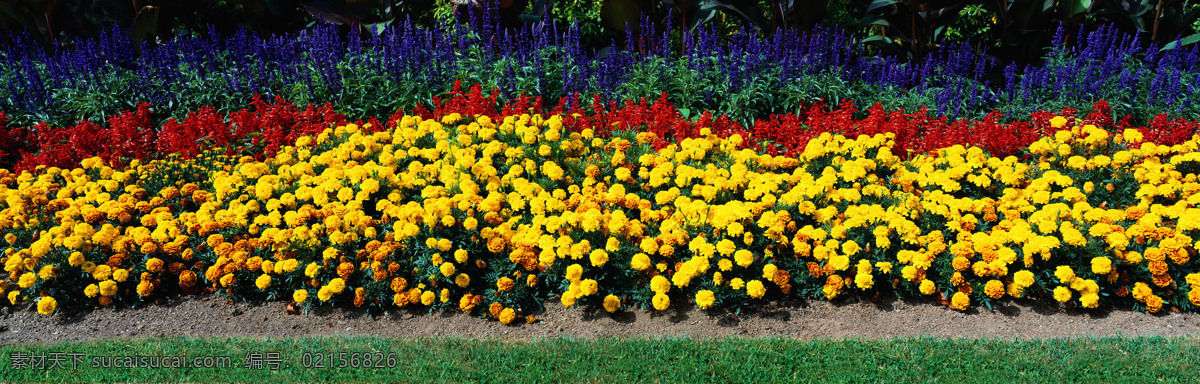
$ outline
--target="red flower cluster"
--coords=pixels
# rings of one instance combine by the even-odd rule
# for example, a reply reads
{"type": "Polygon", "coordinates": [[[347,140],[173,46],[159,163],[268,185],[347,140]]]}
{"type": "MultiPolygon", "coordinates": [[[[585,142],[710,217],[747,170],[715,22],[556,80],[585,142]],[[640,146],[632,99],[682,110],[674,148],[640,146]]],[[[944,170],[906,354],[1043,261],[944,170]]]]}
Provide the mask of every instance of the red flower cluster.
{"type": "Polygon", "coordinates": [[[851,137],[891,132],[896,134],[896,154],[906,157],[911,153],[923,153],[958,144],[979,146],[996,156],[1015,155],[1020,150],[1048,132],[1048,116],[1044,118],[1034,117],[1041,124],[1033,124],[1023,121],[1005,124],[998,121],[1002,115],[994,112],[977,121],[961,120],[949,123],[945,117],[932,118],[924,109],[911,113],[900,111],[884,111],[878,103],[866,111],[867,116],[860,119],[853,116],[859,112],[851,102],[847,101],[835,109],[830,110],[819,102],[798,114],[774,115],[767,120],[758,120],[753,128],[755,139],[769,142],[764,149],[767,153],[794,156],[803,151],[809,140],[826,132],[837,133],[851,137]]]}
{"type": "MultiPolygon", "coordinates": [[[[57,128],[41,123],[31,128],[16,127],[0,130],[0,169],[29,170],[41,165],[64,168],[78,165],[81,160],[97,155],[111,164],[124,164],[128,160],[162,158],[171,153],[180,153],[186,156],[194,155],[206,148],[222,147],[232,154],[252,155],[258,158],[273,155],[279,147],[301,136],[319,133],[328,127],[347,122],[346,116],[336,112],[330,104],[300,108],[278,97],[271,104],[256,96],[251,103],[251,108],[236,111],[226,116],[208,107],[194,112],[181,121],[170,119],[159,130],[153,127],[152,111],[148,104],[139,105],[138,111],[129,111],[110,118],[106,127],[85,120],[69,128],[57,128]]],[[[0,113],[0,123],[6,121],[0,113]]]]}
{"type": "MultiPolygon", "coordinates": [[[[809,140],[826,132],[852,136],[891,132],[896,134],[895,153],[905,157],[959,144],[979,146],[995,156],[1016,155],[1034,141],[1053,132],[1048,122],[1052,116],[1077,117],[1078,111],[1068,108],[1057,113],[1042,111],[1034,113],[1028,121],[1000,123],[1001,114],[994,112],[980,120],[949,121],[944,117],[932,117],[923,109],[916,112],[886,111],[878,104],[860,112],[849,100],[832,109],[819,102],[795,114],[773,115],[746,128],[724,115],[715,117],[706,111],[694,121],[685,119],[664,93],[653,103],[646,100],[603,103],[597,95],[585,103],[578,94],[560,99],[555,108],[546,108],[541,97],[521,96],[507,103],[500,103],[498,90],[485,97],[479,84],[464,92],[458,81],[446,98],[433,98],[432,109],[418,106],[411,114],[434,119],[454,113],[467,116],[484,115],[495,119],[522,114],[562,115],[565,127],[576,132],[591,128],[604,137],[618,131],[654,132],[658,137],[655,148],[698,135],[703,127],[722,137],[741,133],[746,147],[773,155],[795,156],[803,151],[809,140]]],[[[96,155],[115,165],[134,159],[162,158],[173,152],[191,156],[206,148],[223,147],[229,153],[261,158],[273,155],[278,148],[302,136],[316,134],[329,127],[348,122],[346,116],[336,112],[330,104],[300,108],[278,97],[270,104],[255,95],[250,107],[225,116],[210,108],[202,108],[181,121],[169,120],[159,129],[152,128],[152,112],[148,104],[108,119],[107,128],[84,120],[69,128],[53,128],[41,123],[31,128],[19,127],[0,129],[0,168],[24,170],[43,165],[63,168],[77,165],[81,160],[96,155]]],[[[1190,139],[1200,128],[1200,122],[1157,116],[1148,127],[1132,127],[1127,118],[1113,121],[1108,103],[1100,100],[1082,120],[1117,134],[1127,128],[1138,128],[1149,142],[1171,145],[1190,139]]],[[[369,132],[387,128],[371,116],[369,132]]],[[[401,109],[387,119],[393,124],[406,113],[401,109]]],[[[0,126],[9,121],[0,111],[0,126]]]]}

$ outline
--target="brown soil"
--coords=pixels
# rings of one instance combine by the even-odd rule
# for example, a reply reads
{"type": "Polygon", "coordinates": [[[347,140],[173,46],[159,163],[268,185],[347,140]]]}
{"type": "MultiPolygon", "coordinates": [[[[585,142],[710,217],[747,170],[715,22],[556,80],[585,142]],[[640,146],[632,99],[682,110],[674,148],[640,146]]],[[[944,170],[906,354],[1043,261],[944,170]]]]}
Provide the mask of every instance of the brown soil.
{"type": "Polygon", "coordinates": [[[135,309],[106,309],[42,316],[30,307],[0,308],[0,344],[162,336],[240,336],[285,337],[335,335],[410,337],[434,335],[507,339],[562,337],[688,337],[692,338],[773,336],[803,339],[824,338],[881,338],[925,336],[951,338],[1047,338],[1093,336],[1167,336],[1200,335],[1200,315],[1189,313],[1150,314],[1120,310],[1100,311],[1080,311],[1053,306],[1010,303],[991,311],[976,308],[963,314],[932,302],[885,299],[878,303],[850,299],[847,303],[834,304],[822,301],[798,302],[758,309],[752,313],[707,312],[692,308],[661,311],[630,310],[611,315],[602,311],[564,307],[552,300],[534,324],[507,325],[459,313],[436,313],[399,309],[374,317],[349,309],[318,309],[306,314],[288,315],[283,301],[258,304],[232,303],[215,296],[183,297],[167,303],[135,309]]]}

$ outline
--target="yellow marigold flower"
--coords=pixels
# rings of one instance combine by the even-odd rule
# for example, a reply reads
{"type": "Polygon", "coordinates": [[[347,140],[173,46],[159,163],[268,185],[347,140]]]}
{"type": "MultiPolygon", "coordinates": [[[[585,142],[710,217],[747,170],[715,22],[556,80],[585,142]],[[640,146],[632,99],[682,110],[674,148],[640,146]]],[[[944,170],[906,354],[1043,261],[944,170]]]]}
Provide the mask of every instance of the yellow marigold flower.
{"type": "Polygon", "coordinates": [[[1200,273],[1192,273],[1185,276],[1185,282],[1192,286],[1196,287],[1200,287],[1200,273]]]}
{"type": "Polygon", "coordinates": [[[466,288],[470,283],[470,277],[464,273],[459,273],[455,278],[455,284],[462,288],[466,288]]]}
{"type": "Polygon", "coordinates": [[[1058,266],[1054,272],[1055,276],[1059,279],[1061,283],[1065,284],[1069,284],[1075,280],[1076,276],[1073,271],[1069,266],[1058,266]]]}
{"type": "Polygon", "coordinates": [[[1135,129],[1125,129],[1122,134],[1123,138],[1131,144],[1135,144],[1140,143],[1144,140],[1143,134],[1139,131],[1135,129]]]}
{"type": "Polygon", "coordinates": [[[589,259],[591,263],[594,267],[599,267],[604,265],[608,260],[608,255],[606,251],[602,249],[597,249],[592,251],[589,255],[589,259]]]}
{"type": "Polygon", "coordinates": [[[889,274],[892,268],[893,268],[893,264],[890,262],[876,262],[875,267],[879,269],[883,274],[889,274]]]}
{"type": "Polygon", "coordinates": [[[298,269],[299,265],[299,261],[295,259],[286,259],[276,264],[276,273],[290,273],[298,269]]]}
{"type": "Polygon", "coordinates": [[[862,249],[854,240],[850,240],[843,243],[842,248],[843,253],[847,256],[852,256],[862,249]]]}
{"type": "Polygon", "coordinates": [[[84,237],[77,235],[73,235],[68,237],[63,241],[63,245],[69,249],[78,249],[82,247],[84,243],[84,237]]]}
{"type": "Polygon", "coordinates": [[[1060,302],[1066,302],[1072,299],[1072,293],[1068,287],[1064,286],[1059,286],[1054,289],[1053,294],[1054,299],[1060,302]]]}
{"type": "Polygon", "coordinates": [[[951,298],[951,308],[958,310],[965,310],[969,307],[970,303],[970,296],[963,292],[956,292],[951,298]]]}
{"type": "Polygon", "coordinates": [[[643,271],[649,268],[652,263],[650,259],[645,253],[639,253],[634,255],[631,259],[630,266],[633,270],[643,271]]]}
{"type": "Polygon", "coordinates": [[[56,274],[56,267],[49,265],[45,265],[39,270],[38,275],[42,280],[49,280],[53,278],[56,274]]]}
{"type": "Polygon", "coordinates": [[[314,278],[319,272],[322,266],[314,262],[313,262],[306,266],[305,275],[310,278],[314,278]]]}
{"type": "Polygon", "coordinates": [[[753,298],[760,298],[764,296],[766,292],[766,289],[762,282],[756,279],[757,280],[752,280],[746,284],[746,291],[749,296],[753,298]]]}
{"type": "Polygon", "coordinates": [[[1099,296],[1094,293],[1087,293],[1081,295],[1079,299],[1081,304],[1084,308],[1097,308],[1098,306],[1099,296]]]}
{"type": "Polygon", "coordinates": [[[420,300],[422,304],[428,306],[433,304],[437,298],[437,295],[432,291],[425,291],[420,295],[420,300]]]}
{"type": "Polygon", "coordinates": [[[652,278],[650,283],[650,287],[652,291],[659,294],[663,294],[669,291],[671,287],[671,283],[668,279],[661,275],[657,275],[652,278]]]}
{"type": "Polygon", "coordinates": [[[19,288],[29,288],[33,286],[36,282],[37,278],[36,274],[30,272],[26,272],[19,277],[18,284],[19,288]]]}
{"type": "Polygon", "coordinates": [[[860,273],[855,275],[854,279],[854,283],[859,289],[866,290],[872,288],[874,284],[874,278],[872,274],[864,274],[860,273]]]}
{"type": "Polygon", "coordinates": [[[569,291],[562,294],[560,300],[563,306],[568,308],[574,305],[577,299],[577,298],[574,292],[569,291]]]}
{"type": "Polygon", "coordinates": [[[666,310],[670,305],[670,299],[667,295],[662,293],[658,293],[652,297],[652,302],[653,306],[656,310],[661,311],[666,310]]]}
{"type": "Polygon", "coordinates": [[[1033,273],[1027,270],[1022,270],[1017,272],[1013,276],[1013,282],[1019,287],[1023,289],[1028,287],[1032,285],[1035,281],[1035,277],[1033,273]]]}
{"type": "Polygon", "coordinates": [[[739,250],[734,253],[734,259],[739,266],[744,267],[749,267],[753,263],[755,258],[753,254],[749,250],[739,250]]]}
{"type": "Polygon", "coordinates": [[[498,317],[499,321],[504,324],[509,324],[515,320],[516,316],[516,312],[511,308],[504,308],[500,313],[498,317]]]}
{"type": "Polygon", "coordinates": [[[762,274],[762,278],[770,280],[774,278],[775,274],[778,270],[778,267],[774,264],[767,264],[763,266],[762,274]]]}
{"type": "Polygon", "coordinates": [[[83,264],[85,260],[84,256],[79,252],[74,252],[70,254],[68,260],[68,264],[73,267],[77,267],[83,264]]]}
{"type": "Polygon", "coordinates": [[[736,243],[728,239],[723,239],[716,244],[716,249],[719,254],[723,256],[729,256],[733,254],[736,250],[736,243]]]}
{"type": "Polygon", "coordinates": [[[612,252],[617,252],[620,247],[620,240],[614,237],[609,237],[606,242],[605,250],[612,252]]]}
{"type": "Polygon", "coordinates": [[[99,295],[99,287],[95,284],[89,284],[84,290],[85,297],[86,296],[90,298],[93,298],[99,295]]]}
{"type": "Polygon", "coordinates": [[[57,309],[57,301],[53,297],[45,296],[40,298],[37,304],[37,309],[39,314],[45,315],[49,315],[54,313],[57,309]]]}
{"type": "Polygon", "coordinates": [[[594,294],[598,291],[598,284],[596,280],[592,279],[583,279],[579,284],[580,295],[585,297],[590,296],[594,294]]]}
{"type": "Polygon", "coordinates": [[[542,173],[544,174],[552,180],[555,181],[562,179],[564,173],[562,169],[556,164],[552,161],[548,161],[542,164],[542,173]]]}
{"type": "Polygon", "coordinates": [[[930,295],[936,292],[936,284],[931,280],[926,279],[921,281],[919,285],[919,289],[922,294],[926,295],[930,295]]]}
{"type": "Polygon", "coordinates": [[[468,254],[466,250],[461,249],[454,251],[454,257],[456,261],[457,262],[461,264],[466,263],[468,259],[468,254]]]}
{"type": "Polygon", "coordinates": [[[725,271],[727,272],[731,270],[732,270],[732,268],[733,262],[728,259],[724,259],[719,260],[718,263],[718,267],[721,271],[725,271]]]}
{"type": "Polygon", "coordinates": [[[1101,256],[1091,259],[1091,268],[1092,272],[1100,275],[1104,275],[1110,273],[1112,269],[1112,260],[1106,257],[1101,256]]]}
{"type": "Polygon", "coordinates": [[[726,232],[731,236],[737,237],[738,236],[742,236],[744,232],[744,226],[740,223],[735,222],[728,224],[725,228],[726,232]]]}
{"type": "Polygon", "coordinates": [[[843,271],[849,268],[849,257],[845,255],[835,255],[830,257],[827,264],[835,270],[839,271],[843,271]]]}
{"type": "Polygon", "coordinates": [[[270,275],[266,274],[262,274],[256,279],[255,284],[260,290],[265,290],[271,286],[271,281],[272,279],[270,275]]]}
{"type": "Polygon", "coordinates": [[[346,286],[344,280],[340,278],[334,278],[329,281],[328,286],[332,293],[339,294],[343,292],[346,286]]]}
{"type": "Polygon", "coordinates": [[[91,273],[96,280],[104,280],[109,279],[112,275],[112,269],[107,265],[102,264],[94,267],[91,273]]]}
{"type": "Polygon", "coordinates": [[[695,297],[695,301],[697,305],[700,309],[709,309],[714,305],[715,301],[715,297],[714,293],[710,290],[702,290],[697,293],[695,297]]]}
{"type": "Polygon", "coordinates": [[[569,281],[573,282],[577,282],[581,279],[582,273],[582,267],[578,264],[572,264],[566,268],[565,278],[569,281]]]}
{"type": "Polygon", "coordinates": [[[295,290],[292,297],[294,302],[298,303],[302,303],[306,301],[308,297],[308,290],[301,289],[301,290],[295,290]]]}
{"type": "Polygon", "coordinates": [[[443,276],[448,277],[452,275],[457,271],[453,263],[447,262],[443,262],[439,268],[440,271],[443,276]]]}
{"type": "Polygon", "coordinates": [[[856,266],[857,274],[871,274],[873,271],[873,267],[870,261],[866,259],[860,259],[856,266]]]}
{"type": "Polygon", "coordinates": [[[606,311],[610,313],[614,313],[621,308],[621,300],[617,296],[609,294],[605,297],[603,301],[603,306],[606,311]]]}
{"type": "Polygon", "coordinates": [[[323,259],[329,260],[327,259],[335,259],[339,256],[340,252],[336,248],[330,247],[326,248],[322,253],[323,259]]]}
{"type": "Polygon", "coordinates": [[[1052,127],[1056,129],[1060,129],[1066,126],[1067,122],[1067,118],[1060,116],[1056,116],[1050,119],[1051,128],[1052,127]]]}
{"type": "Polygon", "coordinates": [[[116,295],[118,288],[118,284],[114,281],[110,280],[100,281],[99,286],[99,292],[102,296],[106,296],[110,297],[116,295]]]}

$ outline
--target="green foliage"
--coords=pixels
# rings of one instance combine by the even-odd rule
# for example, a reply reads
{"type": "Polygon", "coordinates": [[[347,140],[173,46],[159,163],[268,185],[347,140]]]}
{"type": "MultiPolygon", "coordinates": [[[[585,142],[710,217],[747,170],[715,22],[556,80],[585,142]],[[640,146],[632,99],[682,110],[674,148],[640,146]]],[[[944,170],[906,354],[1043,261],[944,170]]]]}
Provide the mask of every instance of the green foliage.
{"type": "Polygon", "coordinates": [[[906,338],[887,340],[802,340],[778,338],[746,339],[557,338],[515,341],[451,337],[391,338],[338,336],[309,338],[163,338],[34,344],[12,344],[1,347],[0,379],[7,382],[128,381],[311,381],[462,382],[527,382],[543,380],[559,382],[729,382],[750,379],[755,382],[1054,382],[1069,381],[1188,382],[1185,372],[1197,365],[1194,340],[1185,338],[1096,338],[1031,340],[906,338]],[[216,356],[238,365],[228,368],[103,369],[87,366],[64,376],[61,370],[13,370],[9,356],[20,353],[56,353],[82,353],[88,356],[216,356]],[[317,353],[339,365],[367,354],[380,363],[341,369],[313,366],[317,353]],[[260,356],[277,353],[282,363],[279,369],[248,369],[244,361],[251,353],[260,356]]]}

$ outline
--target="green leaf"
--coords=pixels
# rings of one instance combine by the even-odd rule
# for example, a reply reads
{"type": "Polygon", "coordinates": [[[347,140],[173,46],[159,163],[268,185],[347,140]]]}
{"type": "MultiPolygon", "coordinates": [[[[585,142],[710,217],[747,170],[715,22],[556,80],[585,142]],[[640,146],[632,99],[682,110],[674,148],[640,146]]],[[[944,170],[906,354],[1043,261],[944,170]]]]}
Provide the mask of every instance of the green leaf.
{"type": "Polygon", "coordinates": [[[1181,39],[1176,41],[1172,41],[1159,50],[1161,51],[1170,50],[1193,44],[1200,42],[1200,32],[1181,39]]]}
{"type": "Polygon", "coordinates": [[[900,3],[895,0],[877,0],[869,4],[866,10],[866,13],[870,13],[875,10],[881,8],[890,6],[900,3]]]}
{"type": "Polygon", "coordinates": [[[718,10],[738,16],[751,25],[756,30],[765,30],[771,28],[771,22],[763,16],[764,12],[759,8],[756,2],[745,0],[707,0],[701,8],[703,10],[718,10]]]}

